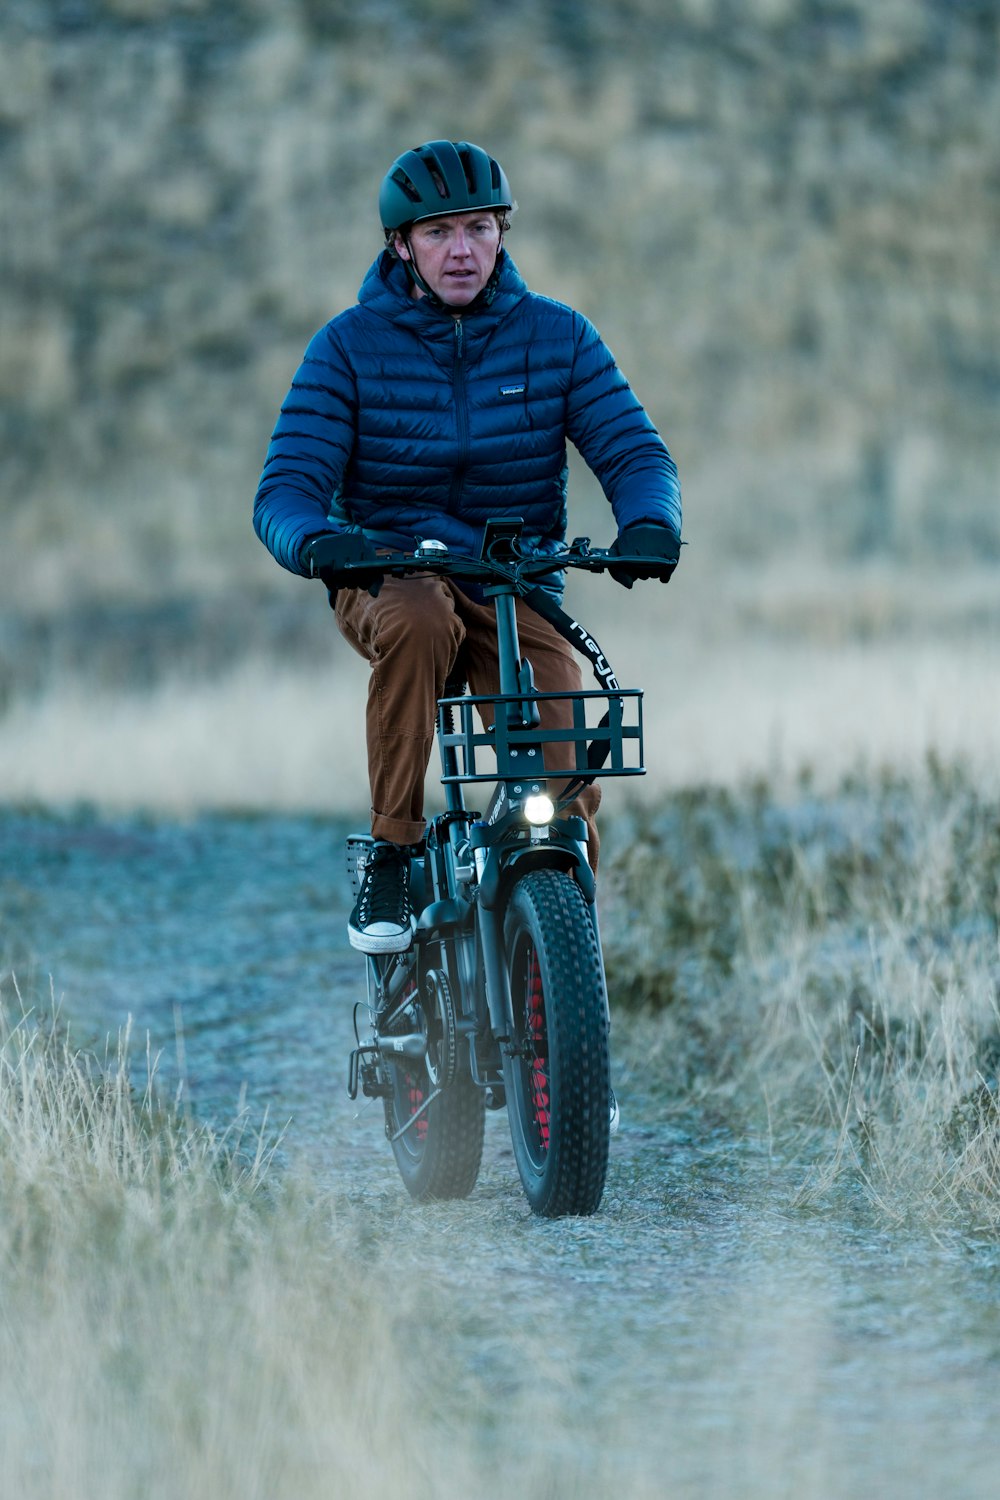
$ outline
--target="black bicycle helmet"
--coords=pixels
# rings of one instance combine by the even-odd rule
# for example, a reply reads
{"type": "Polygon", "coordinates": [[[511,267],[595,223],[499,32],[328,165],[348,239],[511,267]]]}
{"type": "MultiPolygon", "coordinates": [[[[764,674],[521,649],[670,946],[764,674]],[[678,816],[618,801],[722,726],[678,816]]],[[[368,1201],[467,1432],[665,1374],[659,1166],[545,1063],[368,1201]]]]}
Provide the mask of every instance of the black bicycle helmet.
{"type": "Polygon", "coordinates": [[[406,152],[395,161],[383,180],[379,197],[381,222],[388,236],[418,221],[442,215],[484,209],[509,210],[514,206],[508,182],[501,167],[482,147],[466,142],[445,141],[426,143],[406,152]]]}

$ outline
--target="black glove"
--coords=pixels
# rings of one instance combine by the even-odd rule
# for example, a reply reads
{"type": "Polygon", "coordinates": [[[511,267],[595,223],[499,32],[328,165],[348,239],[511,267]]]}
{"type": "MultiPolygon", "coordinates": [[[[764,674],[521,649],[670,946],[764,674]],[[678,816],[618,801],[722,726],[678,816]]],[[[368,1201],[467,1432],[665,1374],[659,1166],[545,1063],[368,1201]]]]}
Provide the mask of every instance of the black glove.
{"type": "Polygon", "coordinates": [[[665,583],[670,579],[679,560],[680,540],[672,528],[666,525],[650,522],[643,522],[623,528],[609,550],[609,554],[640,558],[642,562],[630,562],[626,565],[609,567],[608,571],[614,579],[630,590],[637,579],[656,578],[665,583]]]}
{"type": "Polygon", "coordinates": [[[371,570],[356,568],[357,564],[368,562],[377,563],[376,551],[362,531],[321,533],[306,540],[302,547],[299,558],[300,564],[310,577],[320,577],[331,593],[340,587],[364,587],[374,594],[378,593],[384,578],[375,565],[371,570]],[[347,565],[354,565],[349,573],[344,571],[347,565]]]}

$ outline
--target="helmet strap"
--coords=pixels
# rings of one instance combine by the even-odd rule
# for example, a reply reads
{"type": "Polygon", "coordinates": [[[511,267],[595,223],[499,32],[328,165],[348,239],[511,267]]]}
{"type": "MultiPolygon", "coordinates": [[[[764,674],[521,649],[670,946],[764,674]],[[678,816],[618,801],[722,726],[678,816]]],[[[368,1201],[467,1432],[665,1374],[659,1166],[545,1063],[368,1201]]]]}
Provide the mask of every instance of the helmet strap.
{"type": "Polygon", "coordinates": [[[424,280],[417,265],[412,243],[408,235],[404,235],[403,240],[409,255],[404,261],[407,272],[412,282],[435,307],[444,307],[445,305],[424,280]]]}

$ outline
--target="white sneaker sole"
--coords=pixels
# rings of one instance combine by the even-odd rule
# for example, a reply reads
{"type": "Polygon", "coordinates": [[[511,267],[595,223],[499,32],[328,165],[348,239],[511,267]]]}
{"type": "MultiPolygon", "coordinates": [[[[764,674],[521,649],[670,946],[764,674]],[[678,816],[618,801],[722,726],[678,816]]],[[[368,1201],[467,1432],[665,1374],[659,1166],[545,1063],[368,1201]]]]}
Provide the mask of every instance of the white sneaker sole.
{"type": "Polygon", "coordinates": [[[350,944],[356,951],[374,955],[407,951],[412,945],[415,926],[411,930],[385,934],[361,933],[348,925],[348,936],[350,944]]]}

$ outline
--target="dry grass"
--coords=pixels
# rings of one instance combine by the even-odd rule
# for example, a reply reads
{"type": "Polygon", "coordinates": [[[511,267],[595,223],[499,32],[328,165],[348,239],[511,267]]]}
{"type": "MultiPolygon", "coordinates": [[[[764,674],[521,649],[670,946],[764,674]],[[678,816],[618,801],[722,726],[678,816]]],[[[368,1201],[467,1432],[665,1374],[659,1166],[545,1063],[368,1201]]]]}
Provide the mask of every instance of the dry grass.
{"type": "Polygon", "coordinates": [[[504,160],[521,205],[509,246],[532,285],[593,316],[675,450],[690,500],[691,533],[732,559],[805,543],[842,557],[997,558],[997,318],[995,128],[1000,97],[989,8],[897,0],[849,13],[818,0],[758,0],[733,14],[707,0],[492,8],[395,0],[388,7],[192,2],[187,20],[155,0],[96,0],[80,35],[51,7],[29,1],[0,15],[0,93],[6,137],[0,368],[5,545],[0,555],[0,592],[8,608],[60,610],[79,597],[165,593],[263,574],[266,559],[249,531],[248,509],[275,414],[308,337],[351,301],[380,240],[373,199],[384,169],[407,143],[442,135],[482,140],[504,160]]]}
{"type": "MultiPolygon", "coordinates": [[[[409,1467],[408,1493],[439,1494],[431,1466],[414,1450],[416,1431],[398,1430],[388,1448],[376,1439],[379,1411],[398,1403],[414,1370],[406,1332],[413,1308],[404,1296],[388,1304],[373,1294],[373,1278],[350,1235],[338,1247],[332,1225],[338,1206],[301,1186],[267,1184],[267,1148],[243,1149],[238,1130],[221,1138],[157,1103],[153,1089],[136,1096],[129,1082],[126,1037],[116,1053],[100,1061],[72,1046],[61,1027],[39,1029],[29,1017],[14,1021],[4,1012],[0,1034],[0,1258],[4,1267],[5,1311],[0,1337],[0,1440],[4,1492],[13,1495],[227,1497],[382,1493],[390,1477],[409,1467]]],[[[423,1350],[429,1380],[439,1377],[432,1351],[423,1350]]]]}
{"type": "Polygon", "coordinates": [[[741,797],[710,791],[683,793],[637,819],[605,880],[607,956],[614,997],[648,1012],[638,1034],[652,1041],[671,1089],[771,1133],[806,1161],[801,1202],[814,1202],[845,1178],[853,1178],[888,1216],[1000,1228],[1000,798],[967,775],[932,762],[922,775],[845,783],[836,797],[817,797],[805,788],[783,800],[762,785],[741,797]]]}
{"type": "MultiPolygon", "coordinates": [[[[268,1175],[266,1150],[237,1150],[238,1134],[221,1140],[129,1086],[124,1045],[99,1061],[69,1044],[66,1034],[4,1015],[0,1031],[0,1252],[5,1312],[0,1324],[0,1464],[5,1492],[24,1498],[198,1500],[375,1496],[395,1491],[430,1500],[477,1494],[485,1472],[500,1500],[588,1500],[622,1486],[641,1500],[668,1492],[682,1500],[711,1495],[847,1497],[876,1477],[885,1495],[907,1494],[922,1473],[975,1476],[977,1448],[947,1457],[937,1428],[918,1432],[907,1455],[890,1455],[877,1440],[856,1442],[843,1454],[825,1383],[844,1356],[844,1315],[807,1246],[783,1243],[779,1257],[751,1247],[738,1275],[694,1236],[692,1283],[672,1288],[667,1274],[639,1326],[614,1329],[610,1376],[607,1337],[597,1334],[598,1389],[581,1390],[570,1350],[573,1330],[590,1339],[601,1309],[589,1286],[571,1324],[548,1325],[545,1277],[534,1300],[485,1306],[475,1314],[442,1276],[441,1220],[426,1211],[377,1222],[316,1185],[268,1175]]],[[[879,1383],[908,1356],[892,1346],[868,1378],[868,1360],[850,1378],[859,1411],[903,1415],[879,1383]]],[[[554,1275],[565,1273],[567,1244],[548,1228],[534,1253],[554,1275]]],[[[501,1260],[485,1287],[498,1288],[518,1261],[518,1232],[508,1225],[501,1260]]],[[[667,1241],[646,1276],[660,1277],[672,1258],[688,1265],[680,1244],[667,1241]]],[[[617,1232],[614,1222],[593,1225],[589,1252],[569,1262],[588,1267],[599,1240],[617,1232]]]]}
{"type": "MultiPolygon", "coordinates": [[[[917,774],[930,753],[947,762],[962,760],[984,777],[1000,762],[1000,721],[982,684],[995,676],[998,656],[997,571],[966,569],[938,580],[924,571],[883,564],[845,571],[786,559],[765,570],[728,570],[693,544],[669,590],[650,584],[627,595],[607,579],[574,579],[570,605],[596,634],[625,684],[645,689],[647,789],[654,791],[705,783],[732,787],[759,776],[785,788],[808,766],[817,785],[830,788],[859,768],[870,774],[885,765],[917,774]]],[[[239,648],[241,613],[228,626],[222,607],[205,624],[221,638],[214,644],[194,631],[177,643],[154,617],[131,642],[106,622],[86,653],[59,636],[33,670],[38,686],[12,691],[0,739],[0,800],[182,811],[204,807],[357,811],[368,803],[362,738],[367,669],[338,636],[321,593],[296,580],[276,578],[276,589],[290,598],[290,613],[270,615],[262,603],[244,653],[239,648]]],[[[608,813],[621,806],[621,790],[607,786],[608,813]]]]}
{"type": "Polygon", "coordinates": [[[39,700],[19,703],[7,716],[0,758],[0,799],[67,805],[82,801],[109,808],[144,808],[179,814],[202,808],[361,809],[368,803],[364,750],[364,682],[353,681],[353,695],[344,690],[341,675],[357,676],[348,660],[344,673],[297,668],[281,671],[266,662],[249,661],[219,680],[182,682],[175,679],[135,692],[108,692],[66,682],[48,690],[39,700]]]}
{"type": "MultiPolygon", "coordinates": [[[[0,1466],[4,1494],[72,1500],[142,1496],[207,1500],[371,1496],[397,1491],[423,1499],[474,1494],[485,1466],[497,1495],[555,1497],[606,1493],[616,1460],[558,1434],[585,1429],[574,1413],[574,1381],[525,1330],[485,1318],[470,1362],[461,1319],[440,1268],[416,1272],[404,1232],[374,1234],[370,1216],[353,1211],[339,1196],[292,1175],[268,1175],[269,1148],[243,1139],[239,1125],[221,1137],[157,1101],[153,1087],[137,1095],[129,1082],[127,1039],[100,1060],[71,1044],[64,1028],[0,1010],[0,1255],[5,1293],[0,1333],[0,1466]]],[[[653,1493],[639,1472],[635,1494],[653,1493]]]]}

